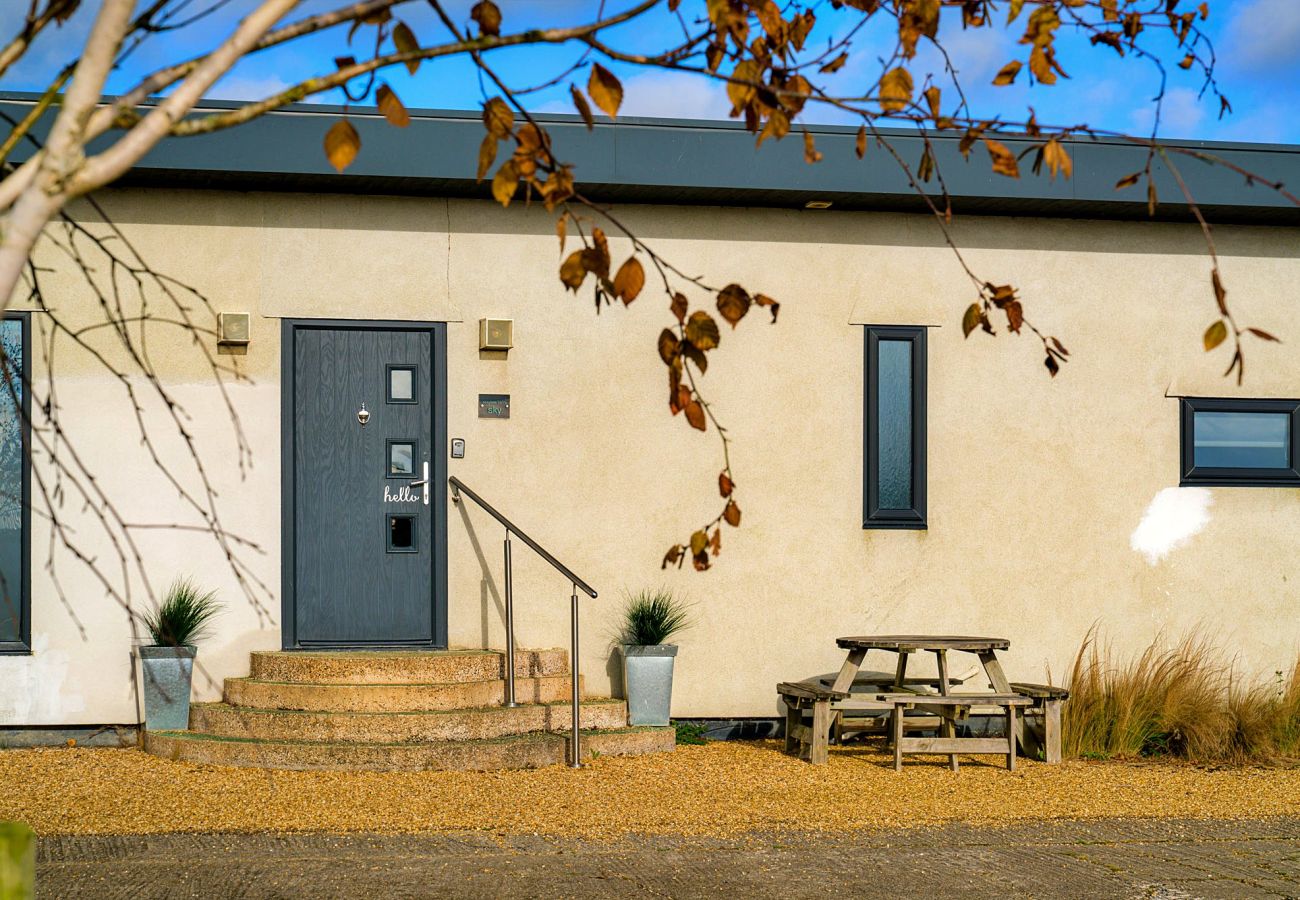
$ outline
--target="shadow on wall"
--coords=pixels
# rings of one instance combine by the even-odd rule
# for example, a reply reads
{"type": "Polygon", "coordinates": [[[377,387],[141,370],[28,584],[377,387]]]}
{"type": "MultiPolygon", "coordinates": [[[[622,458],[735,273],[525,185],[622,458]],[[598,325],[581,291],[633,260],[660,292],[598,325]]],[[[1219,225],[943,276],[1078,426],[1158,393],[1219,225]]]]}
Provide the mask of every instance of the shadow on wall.
{"type": "Polygon", "coordinates": [[[489,615],[494,605],[500,622],[504,622],[505,616],[504,602],[492,574],[493,570],[486,557],[476,532],[469,517],[465,502],[454,503],[457,509],[482,573],[480,585],[481,601],[480,621],[481,625],[481,647],[488,647],[490,635],[489,615]]]}

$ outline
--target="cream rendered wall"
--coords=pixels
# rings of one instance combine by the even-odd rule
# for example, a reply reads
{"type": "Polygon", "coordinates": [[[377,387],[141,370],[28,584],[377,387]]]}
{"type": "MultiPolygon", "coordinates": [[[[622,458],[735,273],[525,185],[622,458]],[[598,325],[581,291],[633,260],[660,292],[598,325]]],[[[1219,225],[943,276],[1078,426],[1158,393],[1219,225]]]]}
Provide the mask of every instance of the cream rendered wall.
{"type": "MultiPolygon", "coordinates": [[[[1209,520],[1153,562],[1129,542],[1152,501],[1178,481],[1178,407],[1166,393],[1293,397],[1300,393],[1297,229],[1222,227],[1215,232],[1237,318],[1279,334],[1287,344],[1250,343],[1244,390],[1220,379],[1227,354],[1199,351],[1200,334],[1213,318],[1206,259],[1196,229],[1182,225],[998,218],[959,219],[957,237],[975,271],[1021,287],[1030,319],[1068,345],[1073,360],[1051,381],[1032,335],[962,338],[958,324],[973,289],[924,216],[715,208],[623,207],[620,215],[682,270],[768,292],[783,304],[777,326],[755,311],[711,353],[706,393],[730,431],[743,527],[724,530],[722,555],[708,574],[659,570],[665,548],[717,513],[718,440],[670,416],[654,338],[671,317],[652,284],[633,306],[594,312],[590,292],[566,293],[555,278],[559,250],[550,219],[540,211],[440,199],[123,190],[105,193],[102,203],[154,264],[205,291],[219,308],[256,314],[248,356],[225,357],[253,380],[229,388],[254,451],[253,469],[240,480],[229,420],[193,348],[161,341],[159,368],[189,405],[200,448],[221,488],[219,508],[232,529],[259,541],[266,553],[249,555],[251,571],[279,594],[279,316],[448,320],[448,434],[467,440],[467,457],[448,466],[602,592],[583,604],[583,666],[591,693],[610,691],[609,643],[622,589],[669,584],[697,603],[697,626],[681,637],[675,715],[773,715],[775,682],[837,667],[836,635],[877,632],[987,633],[1011,638],[1006,665],[1013,678],[1060,677],[1088,626],[1099,622],[1121,650],[1204,624],[1250,673],[1290,666],[1300,646],[1295,535],[1300,532],[1300,490],[1212,488],[1189,496],[1209,520]],[[929,527],[923,533],[861,529],[863,323],[929,325],[929,527]],[[505,358],[477,351],[478,318],[513,317],[516,347],[505,358]],[[510,393],[511,420],[478,420],[478,393],[510,393]]],[[[59,561],[67,607],[42,569],[47,535],[33,535],[34,656],[0,659],[0,725],[135,721],[124,614],[74,562],[59,561]]],[[[279,596],[248,603],[209,537],[162,531],[142,541],[150,577],[159,583],[183,570],[220,589],[228,604],[219,632],[200,649],[199,697],[216,698],[222,677],[246,674],[248,649],[279,646],[279,596]]],[[[141,518],[186,514],[142,457],[118,388],[70,354],[58,364],[66,415],[96,447],[108,488],[141,518]]],[[[478,509],[449,506],[450,639],[454,646],[501,646],[501,529],[478,509]]],[[[517,545],[516,618],[521,646],[566,645],[568,583],[517,545]]],[[[87,302],[85,289],[58,266],[66,304],[87,302]]],[[[1163,519],[1147,526],[1161,547],[1176,538],[1163,519]]]]}

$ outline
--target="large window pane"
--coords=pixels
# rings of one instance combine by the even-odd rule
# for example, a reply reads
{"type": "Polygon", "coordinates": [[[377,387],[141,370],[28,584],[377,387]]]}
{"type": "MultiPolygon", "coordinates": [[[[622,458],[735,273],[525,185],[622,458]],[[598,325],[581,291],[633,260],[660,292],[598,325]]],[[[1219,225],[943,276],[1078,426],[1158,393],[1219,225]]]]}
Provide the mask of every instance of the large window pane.
{"type": "Polygon", "coordinates": [[[2,319],[0,323],[0,342],[5,358],[4,368],[0,372],[0,642],[14,642],[22,640],[23,569],[24,565],[22,531],[23,429],[22,414],[23,321],[16,319],[2,319]]]}
{"type": "Polygon", "coordinates": [[[1275,468],[1284,469],[1290,467],[1290,415],[1286,413],[1196,411],[1193,422],[1194,462],[1197,467],[1222,468],[1275,468]]]}
{"type": "Polygon", "coordinates": [[[878,344],[878,466],[879,504],[882,509],[909,509],[912,503],[912,342],[907,340],[882,340],[878,344]]]}

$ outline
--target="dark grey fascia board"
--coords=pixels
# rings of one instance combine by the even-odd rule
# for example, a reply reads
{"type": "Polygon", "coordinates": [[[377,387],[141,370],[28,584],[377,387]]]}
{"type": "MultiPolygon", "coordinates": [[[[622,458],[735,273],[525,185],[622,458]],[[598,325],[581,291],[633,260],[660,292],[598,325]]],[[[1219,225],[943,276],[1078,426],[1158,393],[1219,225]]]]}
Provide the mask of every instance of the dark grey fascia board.
{"type": "MultiPolygon", "coordinates": [[[[574,164],[581,189],[593,199],[630,202],[797,207],[812,199],[828,199],[839,209],[919,210],[925,207],[887,151],[873,144],[862,161],[854,154],[855,127],[809,126],[826,158],[815,166],[803,162],[802,141],[792,139],[755,148],[755,139],[737,122],[629,118],[601,121],[589,133],[577,116],[539,114],[552,133],[558,157],[574,164]]],[[[362,152],[345,174],[335,173],[320,148],[325,130],[345,109],[336,105],[296,104],[230,130],[162,142],[123,180],[128,184],[238,190],[285,190],[479,197],[489,197],[487,185],[474,182],[474,165],[484,132],[477,111],[412,109],[409,128],[393,128],[372,108],[345,110],[362,137],[362,152]]],[[[1030,174],[1031,157],[1023,159],[1021,180],[992,174],[984,147],[976,146],[968,162],[957,152],[958,133],[932,137],[956,212],[1113,218],[1146,218],[1145,187],[1115,191],[1116,180],[1145,166],[1145,150],[1118,140],[1071,139],[1067,143],[1074,161],[1074,178],[1054,180],[1030,174]]],[[[1200,206],[1218,221],[1300,224],[1300,210],[1274,191],[1246,181],[1224,167],[1177,155],[1174,160],[1200,206]]],[[[1300,146],[1174,140],[1169,144],[1219,156],[1248,171],[1290,185],[1300,185],[1300,146]]],[[[1190,214],[1173,174],[1158,159],[1154,165],[1161,204],[1157,218],[1187,220],[1190,214]]],[[[883,130],[904,160],[914,164],[920,157],[923,143],[913,131],[883,130]]],[[[0,93],[0,112],[18,118],[29,109],[35,95],[0,93]]],[[[204,101],[201,112],[239,107],[235,102],[204,101]]],[[[1018,154],[1029,142],[1009,137],[1003,141],[1018,154]]],[[[28,142],[14,159],[24,159],[33,146],[28,142]]]]}

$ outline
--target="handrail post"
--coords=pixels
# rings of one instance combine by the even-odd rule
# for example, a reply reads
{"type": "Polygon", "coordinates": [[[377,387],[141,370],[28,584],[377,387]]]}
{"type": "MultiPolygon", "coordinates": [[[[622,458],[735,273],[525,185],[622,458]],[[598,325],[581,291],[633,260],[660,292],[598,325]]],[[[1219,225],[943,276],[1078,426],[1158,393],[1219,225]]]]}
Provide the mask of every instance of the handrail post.
{"type": "Polygon", "coordinates": [[[513,621],[513,596],[511,547],[510,532],[508,528],[505,534],[504,549],[505,579],[504,583],[505,599],[506,652],[505,665],[505,690],[504,707],[516,707],[515,682],[515,641],[513,621]]]}
{"type": "Polygon", "coordinates": [[[571,768],[582,768],[580,744],[580,668],[578,660],[579,646],[579,631],[577,587],[575,583],[572,587],[571,606],[571,667],[572,713],[571,768]]]}

